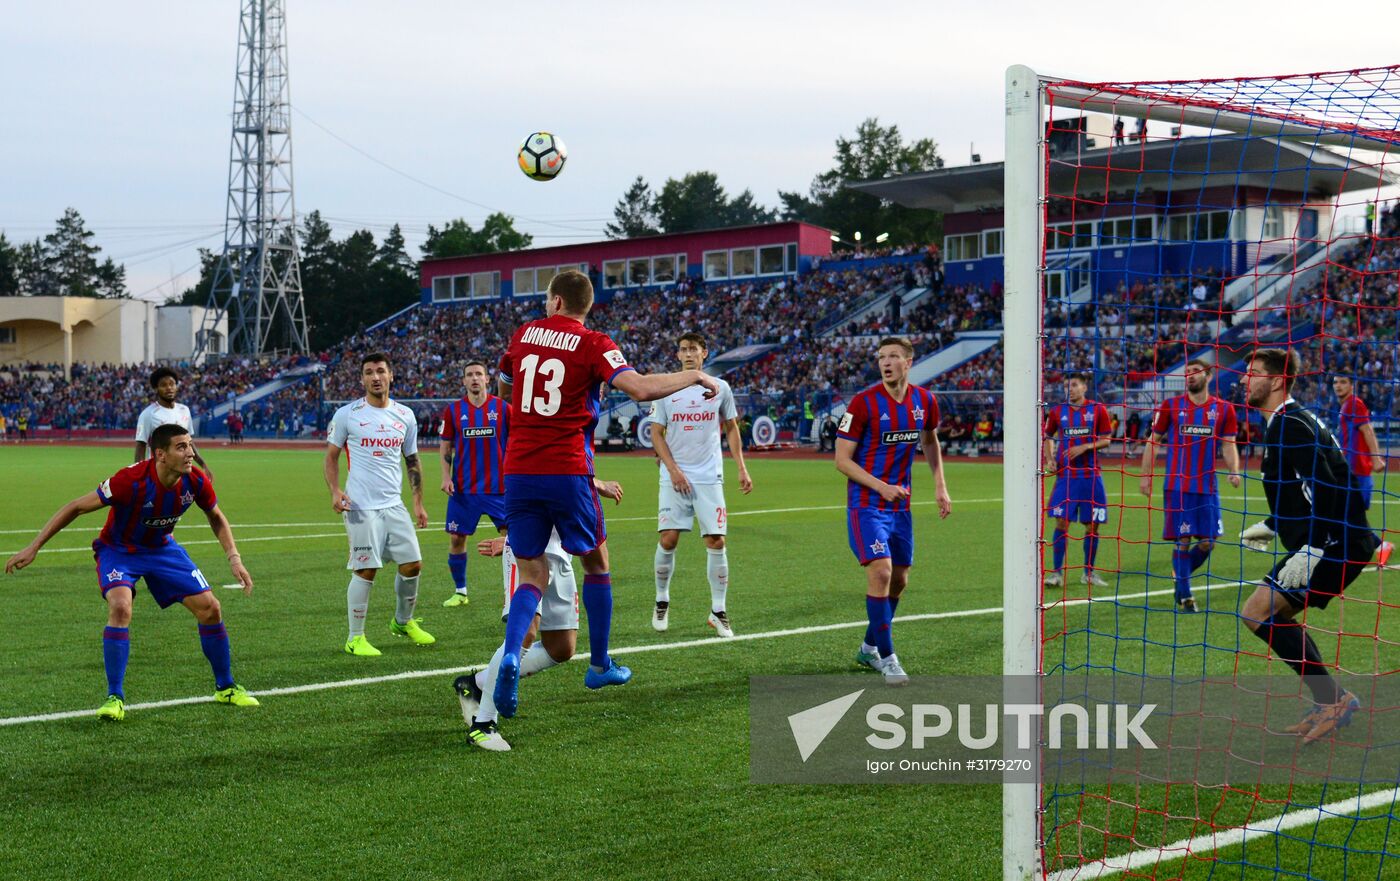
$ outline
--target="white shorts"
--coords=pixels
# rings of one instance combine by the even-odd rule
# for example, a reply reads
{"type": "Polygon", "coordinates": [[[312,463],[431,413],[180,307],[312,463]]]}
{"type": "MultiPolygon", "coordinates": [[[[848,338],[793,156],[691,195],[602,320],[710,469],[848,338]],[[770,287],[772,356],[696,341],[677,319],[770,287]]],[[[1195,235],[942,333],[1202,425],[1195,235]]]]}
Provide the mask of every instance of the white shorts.
{"type": "Polygon", "coordinates": [[[677,494],[668,478],[664,478],[660,484],[658,506],[658,531],[671,530],[690,531],[694,520],[699,520],[701,535],[727,535],[727,513],[722,484],[691,484],[691,492],[687,495],[677,494]]]}
{"type": "Polygon", "coordinates": [[[381,569],[387,559],[400,564],[421,562],[421,553],[414,526],[405,507],[401,504],[387,508],[367,510],[353,510],[343,513],[349,539],[350,551],[347,570],[381,569]]]}
{"type": "MultiPolygon", "coordinates": [[[[579,621],[577,583],[573,567],[573,559],[552,541],[546,548],[545,558],[549,568],[549,583],[543,593],[538,610],[541,631],[578,630],[579,621]]],[[[504,588],[504,608],[508,610],[511,598],[518,584],[518,573],[514,555],[507,542],[505,553],[509,576],[504,588]]]]}

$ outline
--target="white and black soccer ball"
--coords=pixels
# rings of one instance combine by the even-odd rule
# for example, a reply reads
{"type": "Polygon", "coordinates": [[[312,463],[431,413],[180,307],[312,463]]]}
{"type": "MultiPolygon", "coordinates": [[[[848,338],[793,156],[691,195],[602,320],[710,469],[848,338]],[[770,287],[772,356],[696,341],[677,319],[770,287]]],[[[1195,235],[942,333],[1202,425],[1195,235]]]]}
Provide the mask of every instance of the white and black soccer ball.
{"type": "Polygon", "coordinates": [[[548,181],[554,179],[562,171],[567,159],[567,150],[561,138],[548,132],[536,132],[529,135],[522,143],[518,152],[518,163],[523,173],[536,181],[548,181]]]}

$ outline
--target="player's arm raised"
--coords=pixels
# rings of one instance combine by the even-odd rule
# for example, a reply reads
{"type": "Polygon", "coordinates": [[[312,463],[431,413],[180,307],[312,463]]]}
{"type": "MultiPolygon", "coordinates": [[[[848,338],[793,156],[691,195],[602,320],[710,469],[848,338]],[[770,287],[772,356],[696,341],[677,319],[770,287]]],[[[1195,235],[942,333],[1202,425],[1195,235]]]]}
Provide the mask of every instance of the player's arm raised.
{"type": "Polygon", "coordinates": [[[330,491],[333,510],[338,514],[348,511],[351,505],[351,501],[340,487],[339,474],[339,459],[342,449],[334,443],[328,443],[323,464],[323,473],[325,481],[330,491]]]}
{"type": "Polygon", "coordinates": [[[921,445],[935,482],[935,494],[941,519],[948,517],[951,513],[951,497],[947,488],[940,443],[937,437],[937,425],[921,432],[921,445]]]}
{"type": "Polygon", "coordinates": [[[737,418],[732,418],[725,421],[723,428],[729,447],[731,456],[737,465],[741,492],[748,495],[753,490],[753,484],[744,460],[742,436],[737,418]]]}
{"type": "Polygon", "coordinates": [[[712,397],[720,391],[719,381],[702,371],[696,370],[685,370],[672,373],[643,375],[634,370],[626,370],[613,377],[610,384],[637,402],[653,401],[698,384],[706,388],[706,397],[712,397]]]}
{"type": "Polygon", "coordinates": [[[651,435],[654,451],[667,470],[674,490],[683,495],[689,495],[693,488],[677,464],[666,440],[666,425],[653,421],[651,435]]]}
{"type": "Polygon", "coordinates": [[[52,538],[73,522],[79,516],[96,511],[103,507],[103,503],[97,492],[92,491],[63,505],[50,519],[31,543],[8,560],[4,571],[9,574],[24,568],[32,563],[40,549],[52,538]]]}
{"type": "Polygon", "coordinates": [[[243,564],[235,542],[230,523],[219,507],[215,505],[204,512],[212,530],[224,551],[232,573],[242,587],[244,595],[251,595],[253,587],[253,579],[243,564]]]}
{"type": "Polygon", "coordinates": [[[857,447],[857,441],[839,437],[836,442],[835,463],[838,471],[852,481],[875,492],[886,502],[900,501],[909,497],[909,491],[904,487],[889,484],[873,476],[854,461],[853,457],[857,447]]]}

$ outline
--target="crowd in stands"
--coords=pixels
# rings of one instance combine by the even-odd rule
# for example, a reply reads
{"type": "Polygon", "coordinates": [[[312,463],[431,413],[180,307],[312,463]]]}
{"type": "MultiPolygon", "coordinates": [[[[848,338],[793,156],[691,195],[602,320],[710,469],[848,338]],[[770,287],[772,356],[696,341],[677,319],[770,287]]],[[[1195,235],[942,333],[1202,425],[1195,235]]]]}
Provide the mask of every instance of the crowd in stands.
{"type": "MultiPolygon", "coordinates": [[[[113,365],[73,364],[69,379],[64,378],[62,364],[27,364],[0,369],[0,410],[12,419],[23,414],[33,426],[47,426],[62,430],[133,430],[139,414],[154,398],[148,381],[155,364],[113,365]]],[[[200,369],[174,364],[181,377],[180,401],[190,407],[196,417],[229,400],[248,391],[307,361],[306,357],[295,356],[259,362],[242,358],[227,358],[200,369]]]]}

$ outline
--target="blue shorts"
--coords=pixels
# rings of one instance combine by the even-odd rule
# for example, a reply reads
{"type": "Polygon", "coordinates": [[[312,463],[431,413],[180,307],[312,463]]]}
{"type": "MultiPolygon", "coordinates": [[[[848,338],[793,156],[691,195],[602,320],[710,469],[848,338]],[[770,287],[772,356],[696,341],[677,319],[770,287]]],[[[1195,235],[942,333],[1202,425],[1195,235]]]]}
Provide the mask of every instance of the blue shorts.
{"type": "Polygon", "coordinates": [[[1356,490],[1361,494],[1364,509],[1369,510],[1374,489],[1373,478],[1371,475],[1361,476],[1353,475],[1356,490]]]}
{"type": "Polygon", "coordinates": [[[100,541],[94,541],[93,546],[100,591],[104,597],[109,590],[116,587],[126,587],[134,591],[135,581],[144,578],[148,590],[162,609],[182,601],[187,597],[210,591],[209,584],[183,547],[172,541],[161,547],[131,552],[109,546],[100,541]]]}
{"type": "Polygon", "coordinates": [[[1057,479],[1052,489],[1047,516],[1057,519],[1064,519],[1083,524],[1107,522],[1107,506],[1105,489],[1101,476],[1091,478],[1081,477],[1070,478],[1062,477],[1057,479]]]}
{"type": "Polygon", "coordinates": [[[851,550],[861,564],[865,565],[877,559],[889,558],[894,566],[912,566],[914,545],[911,511],[891,511],[874,508],[847,508],[848,536],[851,550]]]}
{"type": "Polygon", "coordinates": [[[488,516],[498,532],[506,527],[506,515],[505,496],[501,494],[476,494],[454,493],[449,496],[446,514],[445,531],[452,535],[467,536],[474,534],[482,516],[488,516]]]}
{"type": "Polygon", "coordinates": [[[593,485],[593,477],[585,475],[507,475],[505,479],[505,509],[512,550],[518,557],[533,558],[543,555],[553,529],[558,531],[563,548],[571,555],[582,555],[590,552],[606,541],[606,532],[601,504],[593,485]]]}
{"type": "Polygon", "coordinates": [[[1167,489],[1164,494],[1165,509],[1164,514],[1163,538],[1169,540],[1185,538],[1201,538],[1214,539],[1224,533],[1218,494],[1187,493],[1177,490],[1167,489]]]}

